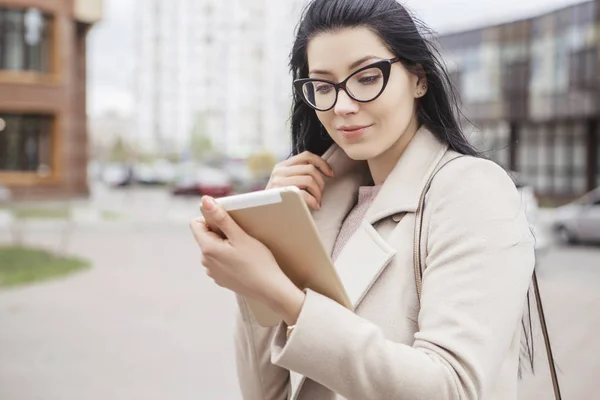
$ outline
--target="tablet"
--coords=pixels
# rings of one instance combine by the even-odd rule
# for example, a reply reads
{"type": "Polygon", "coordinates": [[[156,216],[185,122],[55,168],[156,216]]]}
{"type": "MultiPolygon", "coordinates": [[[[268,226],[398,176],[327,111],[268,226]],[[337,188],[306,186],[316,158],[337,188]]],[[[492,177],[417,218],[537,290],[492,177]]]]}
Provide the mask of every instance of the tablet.
{"type": "MultiPolygon", "coordinates": [[[[298,288],[303,290],[308,288],[330,298],[351,310],[351,302],[334,267],[330,256],[323,245],[310,212],[297,187],[284,187],[237,195],[216,199],[225,209],[241,228],[268,247],[282,270],[298,288]]],[[[249,306],[257,321],[262,327],[273,327],[281,321],[281,317],[265,305],[251,299],[247,299],[249,306]]],[[[200,204],[200,210],[204,213],[200,204]]]]}

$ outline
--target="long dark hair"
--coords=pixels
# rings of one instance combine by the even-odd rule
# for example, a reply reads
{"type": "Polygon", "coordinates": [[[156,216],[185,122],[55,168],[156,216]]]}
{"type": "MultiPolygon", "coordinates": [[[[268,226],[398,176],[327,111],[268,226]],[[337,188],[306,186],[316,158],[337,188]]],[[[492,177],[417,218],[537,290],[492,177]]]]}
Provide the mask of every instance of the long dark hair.
{"type": "MultiPolygon", "coordinates": [[[[425,126],[437,137],[452,149],[462,154],[479,156],[478,152],[468,141],[462,131],[459,120],[458,98],[434,42],[432,31],[409,13],[407,9],[395,0],[314,0],[305,7],[297,32],[290,59],[290,68],[294,79],[308,77],[307,47],[310,40],[320,33],[355,27],[366,27],[378,35],[394,55],[400,58],[405,68],[418,75],[427,77],[428,87],[427,93],[419,100],[418,111],[419,123],[425,126]]],[[[333,144],[332,139],[323,132],[315,111],[306,105],[297,93],[294,93],[291,122],[292,138],[292,154],[298,154],[306,150],[321,155],[333,144]]]]}
{"type": "MultiPolygon", "coordinates": [[[[400,58],[405,68],[419,76],[425,74],[428,84],[428,89],[424,97],[419,99],[418,110],[419,123],[427,128],[441,141],[448,144],[449,148],[461,154],[482,157],[464,135],[460,122],[461,113],[457,93],[451,81],[436,45],[434,32],[395,0],[312,0],[304,9],[290,57],[290,68],[294,79],[308,77],[307,45],[311,39],[321,33],[335,31],[343,28],[366,27],[378,35],[394,55],[400,58]]],[[[324,132],[314,110],[307,106],[296,92],[294,93],[291,122],[292,144],[292,156],[307,150],[320,156],[333,144],[333,140],[324,132]]],[[[527,311],[522,320],[522,326],[525,333],[521,355],[527,358],[533,371],[533,347],[531,329],[531,316],[528,292],[527,303],[527,311]]]]}

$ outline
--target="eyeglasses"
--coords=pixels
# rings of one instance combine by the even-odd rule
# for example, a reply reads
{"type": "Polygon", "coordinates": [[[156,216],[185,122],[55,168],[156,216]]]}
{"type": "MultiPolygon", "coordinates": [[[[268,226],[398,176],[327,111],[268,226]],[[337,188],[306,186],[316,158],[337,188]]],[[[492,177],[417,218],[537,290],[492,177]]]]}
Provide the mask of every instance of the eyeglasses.
{"type": "Polygon", "coordinates": [[[388,82],[392,64],[401,60],[397,57],[391,59],[379,61],[364,67],[354,72],[343,81],[338,83],[322,79],[305,78],[294,80],[294,87],[296,91],[307,105],[318,111],[327,111],[332,109],[337,102],[339,90],[342,89],[354,100],[358,102],[364,103],[372,101],[379,97],[383,92],[388,82]]]}

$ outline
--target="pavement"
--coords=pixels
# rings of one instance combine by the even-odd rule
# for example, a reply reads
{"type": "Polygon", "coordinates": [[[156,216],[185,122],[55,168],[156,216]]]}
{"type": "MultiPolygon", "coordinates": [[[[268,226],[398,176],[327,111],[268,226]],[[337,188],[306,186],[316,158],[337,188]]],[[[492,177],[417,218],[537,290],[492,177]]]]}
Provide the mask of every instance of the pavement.
{"type": "MultiPolygon", "coordinates": [[[[233,342],[230,333],[233,329],[234,299],[230,294],[210,282],[199,265],[200,255],[186,225],[181,226],[163,225],[152,230],[135,227],[97,230],[89,228],[77,231],[69,240],[68,252],[93,260],[93,269],[61,280],[15,289],[0,291],[0,399],[5,400],[196,399],[240,399],[234,372],[233,342]]],[[[27,243],[56,250],[60,239],[49,230],[27,234],[27,243]]]]}
{"type": "MultiPolygon", "coordinates": [[[[63,279],[30,286],[0,291],[0,400],[81,400],[180,399],[235,400],[241,398],[236,380],[232,335],[235,304],[233,295],[210,282],[200,265],[200,254],[189,232],[187,221],[197,213],[197,199],[171,199],[158,191],[151,190],[139,192],[98,193],[90,206],[120,211],[125,216],[116,221],[83,220],[72,222],[32,222],[21,226],[25,243],[87,258],[93,262],[93,268],[63,279]]],[[[600,399],[600,340],[597,333],[600,329],[600,247],[584,246],[566,247],[552,243],[539,261],[538,272],[543,299],[563,392],[564,399],[600,399]]],[[[535,339],[536,374],[526,373],[520,385],[520,399],[553,399],[542,340],[538,330],[535,339]]],[[[10,233],[0,227],[0,243],[11,242],[10,233]]],[[[552,217],[548,214],[539,221],[549,221],[552,217]]]]}

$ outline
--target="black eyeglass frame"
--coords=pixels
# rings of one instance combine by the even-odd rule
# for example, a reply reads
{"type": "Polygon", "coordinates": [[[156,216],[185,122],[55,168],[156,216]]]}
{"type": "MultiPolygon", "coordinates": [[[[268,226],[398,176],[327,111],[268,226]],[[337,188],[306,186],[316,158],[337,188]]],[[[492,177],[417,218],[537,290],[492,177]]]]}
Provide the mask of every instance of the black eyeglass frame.
{"type": "Polygon", "coordinates": [[[297,79],[293,82],[294,88],[304,103],[314,110],[322,112],[328,111],[334,108],[338,100],[339,90],[343,89],[349,97],[358,102],[363,103],[367,103],[376,100],[384,91],[388,83],[391,71],[391,65],[401,60],[400,56],[394,58],[385,60],[381,60],[361,68],[351,74],[345,79],[339,83],[323,79],[315,78],[303,78],[297,79]],[[346,87],[348,81],[357,74],[372,68],[378,68],[382,73],[384,81],[381,90],[376,96],[369,100],[361,100],[356,98],[346,87]],[[321,82],[331,84],[335,91],[335,99],[332,106],[326,109],[320,109],[311,104],[306,98],[303,89],[304,84],[309,82],[321,82]]]}

